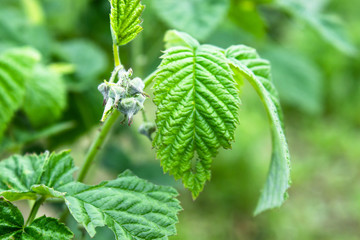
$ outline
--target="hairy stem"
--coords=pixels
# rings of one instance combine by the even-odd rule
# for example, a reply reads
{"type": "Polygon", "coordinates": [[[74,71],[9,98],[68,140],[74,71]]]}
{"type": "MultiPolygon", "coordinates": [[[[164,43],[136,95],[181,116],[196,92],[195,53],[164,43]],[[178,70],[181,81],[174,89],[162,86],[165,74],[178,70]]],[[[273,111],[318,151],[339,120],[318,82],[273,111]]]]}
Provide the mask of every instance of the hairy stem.
{"type": "Polygon", "coordinates": [[[42,197],[38,199],[34,204],[32,208],[29,216],[26,222],[25,226],[27,226],[31,224],[35,218],[40,207],[46,199],[45,197],[42,197]]]}
{"type": "Polygon", "coordinates": [[[77,181],[82,182],[88,172],[91,165],[97,154],[104,144],[105,142],[106,137],[108,134],[111,128],[116,121],[120,115],[120,111],[113,111],[113,112],[105,122],[101,129],[99,133],[93,142],[89,150],[86,155],[84,163],[81,169],[77,181]]]}
{"type": "MultiPolygon", "coordinates": [[[[104,144],[105,142],[106,137],[110,131],[113,125],[121,114],[117,111],[113,111],[113,113],[108,118],[105,122],[97,136],[93,142],[91,146],[86,155],[84,163],[81,169],[77,180],[80,182],[84,181],[85,178],[88,172],[90,167],[94,160],[97,154],[104,144]]],[[[115,67],[119,66],[121,63],[119,54],[119,50],[118,46],[114,44],[113,47],[114,61],[115,67]]]]}

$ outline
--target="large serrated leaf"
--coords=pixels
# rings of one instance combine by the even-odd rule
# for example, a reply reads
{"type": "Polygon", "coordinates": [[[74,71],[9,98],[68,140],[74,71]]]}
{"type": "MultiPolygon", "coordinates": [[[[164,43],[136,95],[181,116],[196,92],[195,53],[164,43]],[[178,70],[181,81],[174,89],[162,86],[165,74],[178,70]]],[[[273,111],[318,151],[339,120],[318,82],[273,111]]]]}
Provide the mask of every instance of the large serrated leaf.
{"type": "Polygon", "coordinates": [[[6,200],[0,199],[0,239],[12,239],[35,240],[52,240],[54,239],[69,240],[73,238],[73,234],[64,224],[60,223],[57,219],[44,216],[34,220],[29,226],[24,226],[24,220],[22,215],[19,209],[6,200]]]}
{"type": "Polygon", "coordinates": [[[73,163],[73,161],[67,150],[58,154],[53,153],[53,154],[46,153],[39,155],[34,155],[36,154],[22,156],[18,155],[14,155],[7,159],[0,162],[0,182],[2,183],[0,186],[0,195],[11,201],[23,199],[37,199],[39,194],[48,197],[58,197],[64,194],[54,190],[73,181],[72,175],[75,169],[73,163]]]}
{"type": "Polygon", "coordinates": [[[290,158],[283,125],[282,112],[277,92],[271,78],[270,69],[270,65],[268,61],[261,59],[254,49],[243,45],[229,47],[225,53],[230,62],[232,68],[237,77],[247,79],[258,93],[267,111],[270,121],[273,146],[272,149],[272,158],[270,168],[265,186],[263,190],[255,212],[256,215],[265,210],[280,206],[286,198],[290,182],[290,158]]]}
{"type": "Polygon", "coordinates": [[[207,45],[201,45],[187,34],[174,31],[169,31],[164,39],[170,41],[166,44],[171,48],[166,50],[162,58],[162,62],[157,71],[154,85],[155,91],[154,101],[157,106],[156,121],[158,130],[153,143],[157,150],[157,156],[161,161],[164,171],[169,171],[177,179],[181,178],[185,186],[191,190],[194,198],[201,192],[206,181],[210,179],[212,158],[216,156],[219,148],[231,148],[230,142],[234,139],[234,131],[238,122],[238,112],[240,101],[235,80],[233,79],[231,70],[223,53],[220,49],[207,45]]]}
{"type": "Polygon", "coordinates": [[[178,194],[176,190],[170,187],[158,186],[141,179],[137,177],[128,171],[126,171],[118,176],[115,180],[103,182],[95,186],[90,186],[80,183],[73,183],[60,188],[67,193],[65,197],[67,205],[71,213],[78,222],[84,225],[90,236],[93,237],[96,232],[95,227],[107,226],[114,232],[117,240],[139,240],[164,239],[176,233],[175,225],[178,221],[177,214],[181,209],[179,201],[175,198],[178,194]]]}
{"type": "Polygon", "coordinates": [[[140,0],[109,0],[111,5],[111,9],[110,20],[112,33],[115,44],[120,45],[124,45],[134,39],[142,30],[140,17],[142,12],[144,8],[140,0]]]}
{"type": "Polygon", "coordinates": [[[57,154],[48,154],[19,156],[15,155],[5,160],[0,163],[0,195],[11,201],[23,199],[38,199],[40,196],[44,198],[59,198],[65,201],[71,213],[78,222],[84,225],[90,236],[95,236],[95,227],[107,226],[114,231],[116,239],[167,239],[167,237],[176,233],[175,224],[178,220],[176,215],[181,209],[179,201],[175,198],[178,194],[176,190],[170,187],[158,186],[141,179],[128,172],[123,173],[115,180],[103,182],[95,186],[88,186],[78,182],[74,182],[73,175],[74,168],[72,159],[67,151],[57,154]]]}
{"type": "Polygon", "coordinates": [[[228,0],[181,0],[151,0],[149,4],[152,4],[160,18],[164,20],[171,28],[187,32],[198,39],[203,40],[207,38],[210,34],[224,18],[228,10],[230,1],[228,0]]]}
{"type": "Polygon", "coordinates": [[[62,78],[59,74],[44,66],[38,65],[34,70],[33,74],[28,80],[26,84],[25,105],[24,103],[23,108],[29,119],[34,126],[43,126],[50,123],[59,118],[66,105],[66,89],[65,84],[62,78]]]}
{"type": "Polygon", "coordinates": [[[7,125],[12,118],[15,112],[21,105],[23,101],[25,92],[25,81],[31,72],[33,67],[37,61],[39,61],[40,57],[39,53],[32,49],[28,48],[20,48],[7,51],[0,56],[0,141],[7,125]]]}

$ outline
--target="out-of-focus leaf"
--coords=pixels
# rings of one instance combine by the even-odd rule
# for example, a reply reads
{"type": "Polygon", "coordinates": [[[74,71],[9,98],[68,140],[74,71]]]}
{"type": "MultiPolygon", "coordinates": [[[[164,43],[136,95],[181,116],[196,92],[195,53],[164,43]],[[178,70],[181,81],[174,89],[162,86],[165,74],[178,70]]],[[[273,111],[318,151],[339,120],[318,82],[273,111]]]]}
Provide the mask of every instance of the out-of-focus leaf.
{"type": "Polygon", "coordinates": [[[270,65],[268,61],[260,58],[255,49],[242,45],[229,47],[225,53],[228,59],[237,78],[243,78],[247,79],[257,92],[261,99],[265,107],[269,117],[271,127],[272,141],[272,157],[269,171],[266,183],[261,195],[254,214],[258,214],[268,209],[281,206],[281,205],[287,197],[287,190],[290,185],[290,157],[286,138],[284,132],[283,117],[278,95],[275,87],[271,79],[270,69],[270,65]]]}
{"type": "Polygon", "coordinates": [[[36,219],[28,226],[24,226],[24,220],[22,215],[19,209],[6,200],[0,199],[0,239],[8,240],[12,239],[21,240],[49,240],[54,239],[69,240],[73,238],[73,234],[64,224],[59,222],[57,219],[44,216],[36,219]]]}
{"type": "Polygon", "coordinates": [[[321,72],[311,60],[304,57],[297,53],[279,48],[280,47],[272,47],[265,51],[261,54],[270,61],[272,66],[273,81],[279,93],[281,100],[285,103],[296,107],[303,111],[315,114],[321,112],[322,108],[322,102],[323,82],[321,72]]]}
{"type": "Polygon", "coordinates": [[[229,13],[231,19],[236,25],[240,27],[247,32],[248,32],[259,38],[264,37],[265,33],[265,24],[257,9],[257,4],[255,1],[247,0],[243,0],[237,1],[233,0],[230,8],[229,13]]]}
{"type": "Polygon", "coordinates": [[[40,60],[40,56],[38,52],[30,48],[18,48],[7,51],[0,56],[0,140],[7,125],[12,118],[16,110],[20,107],[23,102],[24,97],[25,93],[25,88],[26,80],[28,80],[29,74],[36,63],[40,60]]]}
{"type": "Polygon", "coordinates": [[[186,32],[200,40],[205,40],[223,19],[226,15],[231,1],[227,0],[155,0],[150,1],[159,17],[165,21],[170,27],[186,32]]]}
{"type": "Polygon", "coordinates": [[[93,86],[91,83],[94,81],[98,80],[99,75],[106,69],[108,61],[106,55],[102,49],[92,42],[88,40],[82,39],[77,39],[64,42],[60,43],[56,53],[64,60],[74,65],[75,71],[76,82],[69,82],[70,86],[76,89],[85,89],[89,86],[93,86]]]}
{"type": "Polygon", "coordinates": [[[298,18],[304,21],[321,35],[325,41],[332,45],[344,53],[350,55],[355,55],[358,51],[349,38],[348,34],[342,21],[336,16],[331,15],[322,13],[322,9],[324,2],[320,1],[323,4],[313,4],[314,1],[292,0],[277,0],[279,6],[294,15],[298,18]]]}
{"type": "Polygon", "coordinates": [[[66,105],[66,87],[64,82],[61,76],[47,67],[39,65],[34,69],[32,76],[26,83],[26,88],[25,101],[23,107],[23,109],[29,118],[30,122],[35,126],[43,126],[48,124],[59,118],[66,105]]]}

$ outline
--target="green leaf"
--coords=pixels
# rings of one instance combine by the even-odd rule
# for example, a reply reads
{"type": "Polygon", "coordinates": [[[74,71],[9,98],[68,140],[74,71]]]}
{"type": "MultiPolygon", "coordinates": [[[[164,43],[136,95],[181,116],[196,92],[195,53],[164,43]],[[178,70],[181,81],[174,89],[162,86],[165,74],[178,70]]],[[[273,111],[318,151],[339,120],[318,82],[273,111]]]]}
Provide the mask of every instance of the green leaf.
{"type": "Polygon", "coordinates": [[[143,11],[144,7],[139,0],[109,0],[111,5],[110,23],[114,42],[118,45],[125,45],[136,37],[142,30],[140,17],[143,11]]]}
{"type": "Polygon", "coordinates": [[[178,221],[177,214],[181,209],[179,202],[175,198],[178,194],[174,188],[162,186],[158,186],[141,179],[126,171],[115,180],[103,182],[95,186],[90,186],[80,183],[73,183],[60,188],[67,193],[65,197],[67,205],[71,213],[78,222],[84,225],[90,236],[93,237],[96,232],[95,227],[108,226],[115,234],[117,240],[139,240],[164,239],[176,233],[175,225],[178,221]]]}
{"type": "Polygon", "coordinates": [[[309,59],[296,52],[278,47],[272,46],[263,52],[262,51],[262,56],[266,57],[271,63],[274,83],[279,93],[280,98],[283,103],[296,107],[306,113],[317,114],[322,111],[323,103],[322,99],[323,83],[322,75],[320,69],[309,59]]]}
{"type": "Polygon", "coordinates": [[[34,200],[38,198],[38,194],[47,196],[48,197],[58,197],[64,194],[54,190],[59,188],[73,181],[73,173],[75,169],[73,164],[73,160],[69,154],[69,151],[64,151],[58,154],[54,153],[50,154],[46,153],[39,155],[34,155],[36,154],[22,156],[18,155],[14,155],[7,159],[0,162],[0,182],[2,183],[0,189],[0,195],[11,201],[23,199],[32,199],[34,200]]]}
{"type": "Polygon", "coordinates": [[[63,42],[59,44],[56,53],[61,59],[70,63],[74,65],[75,69],[75,75],[74,73],[75,80],[69,81],[68,80],[67,85],[71,86],[72,90],[82,90],[93,86],[92,82],[93,83],[98,80],[99,75],[103,73],[106,70],[108,61],[105,53],[101,48],[91,41],[83,39],[76,39],[63,42]]]}
{"type": "Polygon", "coordinates": [[[22,215],[19,209],[6,200],[0,199],[0,239],[7,239],[40,240],[50,240],[54,239],[69,240],[73,238],[73,234],[64,224],[60,223],[57,219],[44,216],[34,220],[29,226],[24,227],[24,220],[22,215]]]}
{"type": "Polygon", "coordinates": [[[172,28],[187,32],[198,39],[202,40],[206,39],[222,20],[226,16],[229,6],[229,0],[180,0],[151,0],[150,2],[154,7],[160,18],[172,28]]]}
{"type": "Polygon", "coordinates": [[[106,225],[113,230],[117,239],[167,239],[167,236],[176,234],[175,224],[178,220],[176,215],[181,209],[179,201],[175,198],[178,194],[176,190],[170,187],[158,186],[141,179],[128,172],[124,172],[115,180],[103,182],[95,186],[88,186],[78,182],[74,182],[73,177],[74,165],[68,151],[57,154],[51,154],[45,153],[38,156],[32,155],[20,156],[16,155],[0,162],[0,195],[11,201],[23,199],[38,199],[39,195],[46,198],[59,198],[65,201],[71,213],[78,222],[84,225],[92,238],[96,233],[95,228],[106,225]]]}
{"type": "Polygon", "coordinates": [[[27,103],[22,106],[30,121],[34,126],[42,126],[47,125],[52,122],[59,118],[65,107],[66,103],[66,89],[65,84],[62,79],[60,75],[46,67],[39,64],[34,70],[33,76],[27,80],[26,86],[25,103],[27,103]]]}
{"type": "Polygon", "coordinates": [[[325,14],[321,11],[323,7],[320,0],[320,4],[315,4],[311,1],[293,0],[277,0],[280,7],[284,9],[292,14],[298,18],[304,21],[321,35],[325,41],[332,45],[344,53],[350,55],[357,55],[357,49],[350,40],[347,32],[343,23],[340,18],[332,15],[325,14]]]}
{"type": "Polygon", "coordinates": [[[166,50],[162,58],[162,62],[156,73],[154,88],[154,101],[157,106],[156,121],[158,130],[153,143],[157,150],[157,156],[160,160],[165,172],[169,171],[177,179],[181,178],[185,186],[191,190],[194,198],[201,192],[206,181],[210,179],[212,159],[216,156],[220,147],[231,148],[230,142],[234,139],[234,131],[238,122],[238,113],[240,101],[236,84],[226,58],[221,50],[209,45],[201,45],[187,34],[174,31],[169,31],[164,39],[172,41],[166,44],[173,47],[166,50]],[[172,46],[176,42],[181,46],[172,46]]]}
{"type": "Polygon", "coordinates": [[[24,97],[25,93],[25,82],[29,76],[35,63],[40,60],[40,56],[38,52],[30,48],[18,48],[7,51],[0,56],[0,141],[2,137],[5,129],[12,118],[14,114],[19,108],[23,102],[24,97]]]}
{"type": "Polygon", "coordinates": [[[239,45],[237,46],[233,46],[227,49],[225,54],[230,61],[231,66],[235,74],[240,78],[244,78],[248,80],[257,92],[261,99],[265,107],[269,117],[271,127],[272,141],[272,157],[269,171],[266,183],[254,214],[258,214],[265,210],[280,206],[287,197],[287,190],[290,184],[290,158],[283,125],[282,111],[280,105],[278,94],[271,79],[270,70],[270,65],[268,61],[261,59],[254,49],[243,45],[239,45]]]}

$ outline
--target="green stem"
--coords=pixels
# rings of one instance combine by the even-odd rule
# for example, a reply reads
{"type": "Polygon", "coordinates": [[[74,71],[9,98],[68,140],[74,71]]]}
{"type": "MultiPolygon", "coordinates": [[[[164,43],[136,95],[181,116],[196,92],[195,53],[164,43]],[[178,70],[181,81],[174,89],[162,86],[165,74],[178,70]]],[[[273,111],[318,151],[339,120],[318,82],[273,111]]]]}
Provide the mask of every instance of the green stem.
{"type": "Polygon", "coordinates": [[[92,144],[85,158],[84,164],[83,165],[80,171],[77,181],[82,182],[84,179],[95,157],[101,148],[104,144],[106,137],[108,134],[111,128],[120,115],[120,111],[114,111],[108,118],[105,122],[101,129],[99,133],[92,144]]]}
{"type": "Polygon", "coordinates": [[[115,44],[113,44],[113,48],[114,60],[115,67],[121,65],[121,63],[119,53],[119,47],[115,44]]]}
{"type": "Polygon", "coordinates": [[[32,208],[29,216],[26,222],[25,226],[27,226],[31,224],[35,218],[40,207],[46,199],[45,197],[42,197],[38,199],[34,204],[32,208]]]}

